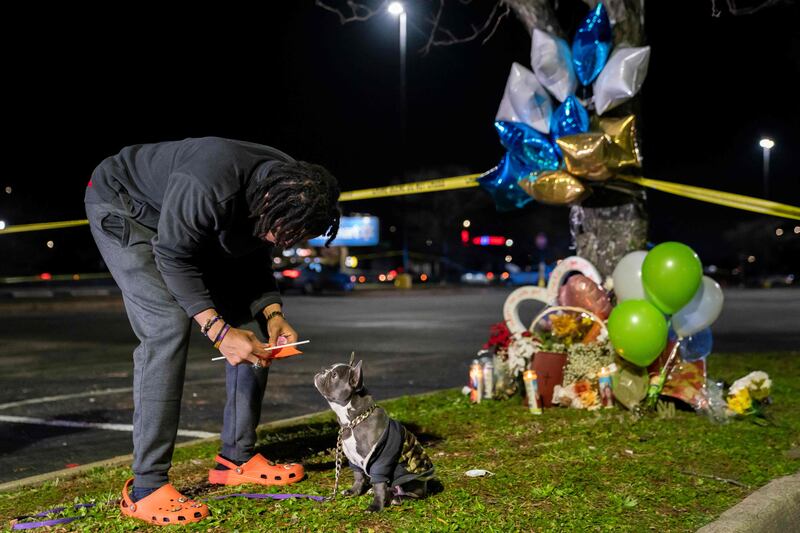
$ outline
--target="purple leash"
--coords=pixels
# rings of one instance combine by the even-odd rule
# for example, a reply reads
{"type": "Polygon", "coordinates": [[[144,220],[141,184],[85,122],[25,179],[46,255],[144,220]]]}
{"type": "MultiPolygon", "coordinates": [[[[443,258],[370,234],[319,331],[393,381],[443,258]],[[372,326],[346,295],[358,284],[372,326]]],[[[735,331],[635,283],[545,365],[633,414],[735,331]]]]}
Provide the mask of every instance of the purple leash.
{"type": "MultiPolygon", "coordinates": [[[[26,522],[14,524],[11,530],[16,530],[31,529],[41,527],[46,527],[63,524],[67,524],[83,517],[63,517],[61,518],[53,519],[42,521],[26,522]]],[[[45,517],[51,514],[59,513],[65,510],[67,508],[62,506],[63,507],[58,507],[32,515],[27,516],[22,518],[34,518],[45,517]]],[[[94,507],[98,504],[90,503],[82,504],[77,504],[72,507],[74,509],[89,508],[94,507]]]]}
{"type": "MultiPolygon", "coordinates": [[[[240,497],[248,499],[266,499],[283,500],[295,498],[300,499],[310,499],[316,501],[323,501],[326,499],[321,496],[301,494],[265,493],[236,493],[234,494],[224,495],[207,498],[199,501],[220,500],[236,497],[240,497]]],[[[84,517],[79,516],[75,517],[64,517],[41,521],[21,522],[14,524],[11,529],[16,530],[32,529],[70,523],[84,517]]],[[[38,513],[33,515],[29,515],[21,518],[39,518],[64,511],[67,507],[61,506],[38,513]]],[[[92,503],[81,503],[73,506],[72,509],[91,508],[98,504],[92,503]]]]}
{"type": "Polygon", "coordinates": [[[213,500],[221,500],[236,497],[242,497],[248,499],[265,499],[284,500],[293,498],[304,499],[310,499],[316,501],[323,501],[326,499],[322,496],[299,494],[267,493],[236,493],[234,494],[224,495],[207,498],[202,501],[213,500]]]}

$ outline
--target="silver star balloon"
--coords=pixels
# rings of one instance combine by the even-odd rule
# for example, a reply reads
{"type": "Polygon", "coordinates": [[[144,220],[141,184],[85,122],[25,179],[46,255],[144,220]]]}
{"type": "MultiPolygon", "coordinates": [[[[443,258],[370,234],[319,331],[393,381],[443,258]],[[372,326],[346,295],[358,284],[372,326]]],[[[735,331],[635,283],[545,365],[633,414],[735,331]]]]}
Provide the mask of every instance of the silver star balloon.
{"type": "Polygon", "coordinates": [[[558,100],[562,102],[576,90],[578,82],[574,70],[572,56],[569,45],[563,39],[538,29],[534,29],[532,38],[531,57],[531,64],[536,76],[543,86],[558,100]]]}
{"type": "Polygon", "coordinates": [[[650,46],[643,47],[628,47],[615,49],[593,86],[595,107],[599,115],[623,103],[634,96],[640,89],[646,77],[649,62],[650,46]]]}
{"type": "Polygon", "coordinates": [[[552,113],[552,106],[549,94],[539,82],[533,72],[529,70],[520,64],[515,62],[511,68],[503,96],[495,120],[500,121],[520,122],[528,125],[540,132],[546,134],[550,132],[550,120],[552,113]]]}

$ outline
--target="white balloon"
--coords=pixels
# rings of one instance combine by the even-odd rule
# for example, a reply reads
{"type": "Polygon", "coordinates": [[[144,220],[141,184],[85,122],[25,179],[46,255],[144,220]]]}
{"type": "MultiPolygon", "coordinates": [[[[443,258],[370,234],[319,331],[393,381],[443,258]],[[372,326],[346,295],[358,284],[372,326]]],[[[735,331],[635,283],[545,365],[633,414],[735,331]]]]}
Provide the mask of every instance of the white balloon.
{"type": "Polygon", "coordinates": [[[548,134],[550,130],[550,119],[552,112],[551,98],[532,72],[520,64],[515,62],[512,65],[503,96],[495,120],[501,120],[525,123],[542,133],[548,134]]]}
{"type": "Polygon", "coordinates": [[[557,99],[562,102],[570,95],[575,93],[578,82],[574,72],[571,51],[565,40],[538,29],[534,29],[532,38],[531,57],[531,65],[540,83],[557,99]]]}
{"type": "Polygon", "coordinates": [[[595,105],[598,115],[602,115],[606,111],[618,106],[635,95],[640,89],[646,77],[649,62],[650,46],[638,47],[618,48],[614,50],[605,66],[599,75],[593,86],[595,105]]]}
{"type": "Polygon", "coordinates": [[[711,326],[717,319],[721,313],[724,301],[724,295],[718,283],[707,276],[703,276],[702,282],[691,301],[673,315],[671,325],[680,338],[688,337],[711,326]]]}
{"type": "Polygon", "coordinates": [[[618,303],[628,300],[645,300],[646,298],[641,276],[642,264],[647,254],[647,251],[635,251],[626,255],[619,261],[612,274],[613,284],[614,290],[618,303]]]}

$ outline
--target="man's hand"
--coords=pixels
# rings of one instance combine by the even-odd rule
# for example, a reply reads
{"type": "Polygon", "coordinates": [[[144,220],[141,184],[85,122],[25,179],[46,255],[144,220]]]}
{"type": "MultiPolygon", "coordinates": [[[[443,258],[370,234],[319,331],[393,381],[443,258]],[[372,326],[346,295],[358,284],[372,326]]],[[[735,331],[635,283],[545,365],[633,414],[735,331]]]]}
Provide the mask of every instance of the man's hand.
{"type": "MultiPolygon", "coordinates": [[[[296,331],[288,323],[282,315],[277,315],[268,320],[267,327],[269,337],[268,341],[270,346],[276,346],[278,342],[278,338],[282,336],[286,339],[286,343],[293,343],[298,341],[298,336],[296,331]]],[[[273,304],[264,309],[263,314],[267,316],[276,311],[281,311],[281,306],[278,304],[273,304]]]]}
{"type": "MultiPolygon", "coordinates": [[[[232,366],[244,363],[258,364],[263,367],[269,366],[270,362],[268,358],[270,353],[254,334],[250,331],[231,327],[220,344],[219,350],[227,359],[232,366]]],[[[195,320],[201,327],[210,322],[217,314],[213,308],[209,308],[194,316],[195,320]]],[[[206,335],[209,340],[213,342],[221,332],[225,324],[221,317],[215,320],[206,335]]]]}
{"type": "Polygon", "coordinates": [[[279,337],[284,337],[286,340],[285,344],[293,343],[298,341],[298,337],[297,333],[291,325],[282,317],[274,317],[268,322],[269,344],[276,347],[279,337]]]}
{"type": "Polygon", "coordinates": [[[231,328],[224,338],[219,348],[220,352],[225,356],[231,365],[236,365],[247,362],[252,363],[258,363],[264,367],[269,366],[271,362],[269,358],[270,352],[264,349],[264,345],[259,340],[253,332],[243,329],[231,328]]]}

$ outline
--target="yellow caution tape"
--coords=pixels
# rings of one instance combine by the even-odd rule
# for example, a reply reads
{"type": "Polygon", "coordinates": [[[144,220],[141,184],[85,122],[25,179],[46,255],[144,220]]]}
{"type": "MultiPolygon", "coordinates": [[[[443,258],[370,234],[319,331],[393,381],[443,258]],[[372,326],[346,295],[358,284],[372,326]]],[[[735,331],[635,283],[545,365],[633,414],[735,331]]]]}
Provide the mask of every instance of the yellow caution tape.
{"type": "Polygon", "coordinates": [[[344,192],[340,196],[339,201],[342,202],[396,196],[426,193],[460,189],[475,187],[479,185],[476,179],[482,174],[471,174],[461,176],[387,186],[383,187],[344,192]]]}
{"type": "MultiPolygon", "coordinates": [[[[778,217],[800,220],[800,207],[793,206],[767,200],[699,187],[664,181],[631,176],[616,176],[621,179],[645,187],[701,201],[778,217]]],[[[339,201],[342,202],[436,192],[469,188],[478,186],[477,178],[483,174],[472,174],[460,176],[351,191],[341,193],[339,201]]],[[[16,225],[0,230],[0,235],[4,234],[64,228],[89,224],[87,220],[69,221],[16,225]]]]}
{"type": "Polygon", "coordinates": [[[626,181],[664,192],[719,205],[779,217],[800,220],[800,207],[793,206],[767,200],[699,187],[677,183],[630,176],[617,176],[626,181]]]}
{"type": "Polygon", "coordinates": [[[75,220],[71,221],[50,222],[40,223],[35,223],[9,226],[4,229],[0,230],[0,234],[18,233],[25,232],[65,228],[86,225],[88,225],[88,220],[75,220]]]}

